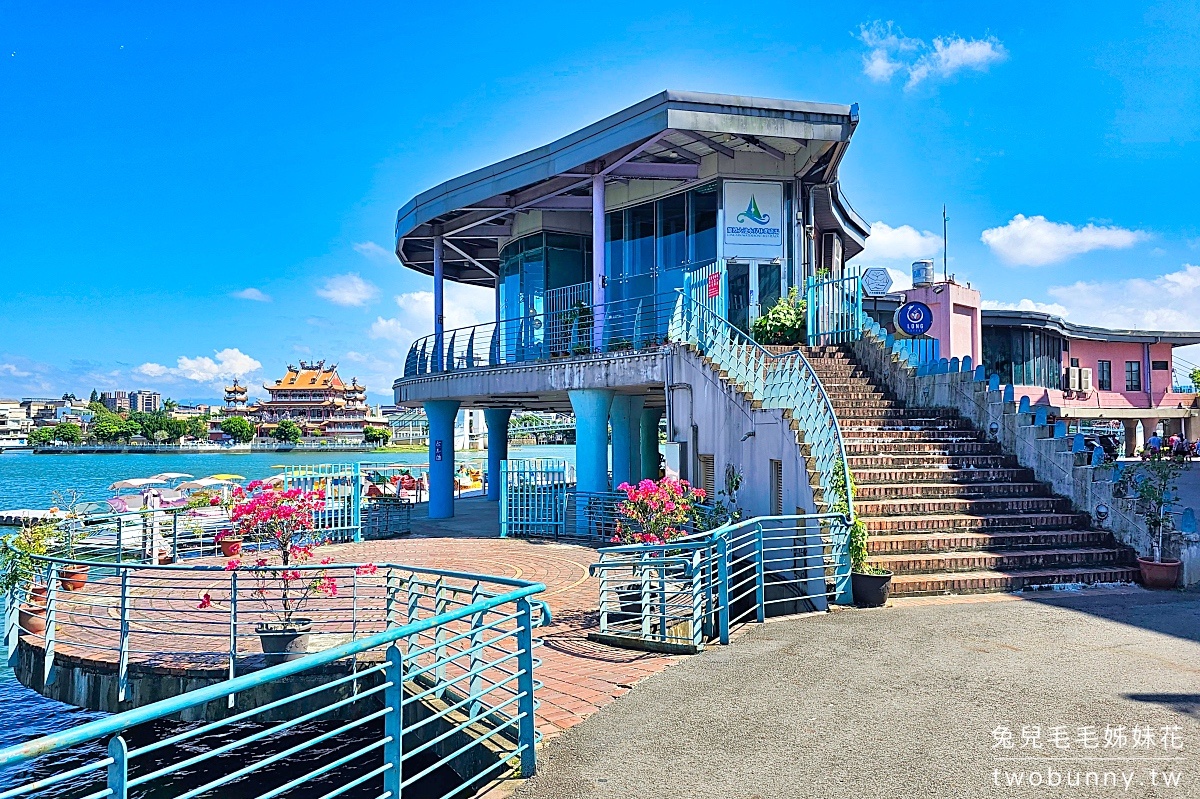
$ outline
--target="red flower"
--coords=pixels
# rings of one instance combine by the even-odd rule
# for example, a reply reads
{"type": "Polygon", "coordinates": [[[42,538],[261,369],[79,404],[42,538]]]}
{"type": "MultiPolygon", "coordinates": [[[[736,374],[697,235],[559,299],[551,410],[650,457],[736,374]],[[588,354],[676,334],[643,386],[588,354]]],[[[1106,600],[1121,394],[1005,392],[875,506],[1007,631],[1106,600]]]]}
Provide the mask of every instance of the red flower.
{"type": "Polygon", "coordinates": [[[201,601],[197,605],[198,609],[205,609],[211,607],[212,603],[210,594],[206,593],[202,595],[201,601]]]}
{"type": "Polygon", "coordinates": [[[240,559],[231,559],[225,564],[224,570],[229,571],[233,571],[238,569],[241,565],[240,559]]]}
{"type": "Polygon", "coordinates": [[[378,570],[377,565],[370,563],[356,567],[355,572],[359,575],[374,575],[378,570]]]}

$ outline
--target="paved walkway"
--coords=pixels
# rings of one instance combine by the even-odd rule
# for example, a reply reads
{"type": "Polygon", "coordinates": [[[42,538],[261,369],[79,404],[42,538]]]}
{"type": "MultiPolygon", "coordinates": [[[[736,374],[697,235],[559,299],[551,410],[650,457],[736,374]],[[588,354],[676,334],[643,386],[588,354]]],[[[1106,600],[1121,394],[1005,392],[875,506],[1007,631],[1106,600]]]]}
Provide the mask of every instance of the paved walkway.
{"type": "Polygon", "coordinates": [[[840,610],[828,615],[748,626],[730,647],[714,647],[647,681],[539,752],[539,774],[516,791],[518,797],[773,799],[777,797],[937,797],[1200,797],[1200,594],[1100,588],[1072,592],[903,600],[881,610],[840,610]],[[1082,773],[1113,774],[1120,787],[1075,787],[1067,782],[1082,773]],[[1152,731],[1151,745],[1133,746],[1134,726],[1152,731]],[[1106,726],[1115,745],[1123,728],[1124,744],[1104,747],[1106,726]],[[1163,788],[1163,771],[1179,781],[1178,787],[1163,788]],[[1054,745],[1055,727],[1062,727],[1064,749],[1054,745]],[[1012,748],[994,747],[1010,731],[1012,748]],[[1034,726],[1041,749],[1032,748],[1034,726]],[[1024,785],[1007,787],[1020,776],[1024,785]]]}
{"type": "MultiPolygon", "coordinates": [[[[634,684],[680,659],[589,643],[586,632],[598,624],[598,581],[588,576],[588,566],[596,560],[595,550],[577,545],[498,538],[498,504],[472,498],[457,501],[455,519],[430,522],[422,505],[414,513],[413,534],[405,538],[326,546],[320,552],[342,563],[394,563],[542,582],[547,590],[536,597],[549,605],[554,623],[535,632],[544,644],[535,653],[540,659],[537,719],[544,741],[566,730],[628,691],[634,684]]],[[[196,572],[150,570],[131,579],[130,663],[170,675],[223,673],[228,663],[228,574],[222,571],[196,572]],[[199,599],[211,595],[212,611],[198,608],[199,599]]],[[[85,659],[95,668],[116,670],[119,647],[119,582],[112,578],[93,579],[85,592],[60,592],[57,655],[85,659]]],[[[360,581],[354,597],[344,589],[337,598],[314,601],[307,609],[330,646],[350,636],[351,602],[359,609],[357,631],[361,636],[382,628],[382,578],[360,581]]],[[[244,597],[238,611],[244,632],[238,640],[239,662],[253,663],[261,659],[253,629],[255,605],[244,597]]],[[[211,559],[215,567],[226,559],[211,559]]]]}

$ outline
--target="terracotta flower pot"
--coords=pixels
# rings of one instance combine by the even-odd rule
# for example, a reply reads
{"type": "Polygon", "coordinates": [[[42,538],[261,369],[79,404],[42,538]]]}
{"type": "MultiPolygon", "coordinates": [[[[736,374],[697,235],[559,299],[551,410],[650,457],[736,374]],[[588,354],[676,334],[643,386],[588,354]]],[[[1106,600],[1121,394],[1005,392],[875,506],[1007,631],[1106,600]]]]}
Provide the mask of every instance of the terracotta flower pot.
{"type": "Polygon", "coordinates": [[[226,536],[219,541],[222,554],[225,557],[233,557],[240,554],[242,544],[244,539],[240,537],[226,536]]]}
{"type": "Polygon", "coordinates": [[[89,566],[79,564],[63,565],[60,570],[60,583],[63,590],[70,591],[78,591],[83,590],[88,580],[89,566]]]}
{"type": "Polygon", "coordinates": [[[1177,585],[1182,563],[1178,560],[1165,560],[1160,562],[1139,557],[1138,562],[1141,573],[1143,585],[1149,588],[1173,588],[1177,585]]]}
{"type": "Polygon", "coordinates": [[[35,606],[45,606],[47,601],[48,594],[48,590],[47,586],[40,584],[34,584],[29,587],[28,592],[28,604],[35,606]]]}
{"type": "Polygon", "coordinates": [[[45,606],[23,605],[19,609],[19,625],[22,630],[36,635],[40,635],[44,633],[46,629],[46,610],[45,606]]]}
{"type": "Polygon", "coordinates": [[[174,563],[174,557],[169,552],[161,551],[162,550],[155,552],[155,558],[158,565],[168,565],[174,563]]]}

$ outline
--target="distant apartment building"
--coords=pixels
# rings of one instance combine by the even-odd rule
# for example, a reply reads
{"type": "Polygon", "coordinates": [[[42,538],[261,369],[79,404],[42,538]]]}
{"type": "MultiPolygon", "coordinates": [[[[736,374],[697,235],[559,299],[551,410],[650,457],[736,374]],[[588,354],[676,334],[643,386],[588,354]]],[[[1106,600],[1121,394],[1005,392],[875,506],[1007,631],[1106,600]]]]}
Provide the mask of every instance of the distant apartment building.
{"type": "Polygon", "coordinates": [[[157,392],[141,390],[130,393],[128,399],[128,407],[133,411],[147,413],[152,413],[160,410],[162,403],[161,395],[157,392]]]}
{"type": "Polygon", "coordinates": [[[115,412],[130,410],[130,396],[128,392],[124,391],[101,392],[101,403],[109,410],[115,412]]]}
{"type": "Polygon", "coordinates": [[[29,418],[26,410],[17,399],[0,399],[0,448],[24,447],[27,442],[27,436],[32,427],[32,422],[29,418]]]}

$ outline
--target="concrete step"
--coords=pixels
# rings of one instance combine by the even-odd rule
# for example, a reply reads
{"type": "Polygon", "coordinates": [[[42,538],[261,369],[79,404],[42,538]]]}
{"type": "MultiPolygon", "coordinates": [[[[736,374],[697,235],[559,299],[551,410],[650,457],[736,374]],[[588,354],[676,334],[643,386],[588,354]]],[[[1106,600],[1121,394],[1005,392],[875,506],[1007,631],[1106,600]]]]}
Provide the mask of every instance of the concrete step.
{"type": "Polygon", "coordinates": [[[1067,547],[1061,548],[1018,550],[949,552],[882,555],[869,558],[870,564],[893,572],[897,575],[934,574],[945,572],[969,572],[986,570],[1006,572],[1021,570],[1126,566],[1124,552],[1116,548],[1092,547],[1067,547]]]}
{"type": "Polygon", "coordinates": [[[942,514],[965,514],[973,516],[1001,516],[1011,514],[1067,514],[1072,512],[1070,501],[1058,496],[1005,497],[977,497],[963,498],[953,497],[931,498],[921,497],[855,501],[855,511],[865,519],[884,517],[936,516],[942,514]]]}
{"type": "Polygon", "coordinates": [[[897,575],[892,579],[891,592],[895,597],[998,592],[1006,592],[1068,584],[1126,583],[1137,581],[1138,569],[1118,565],[1089,567],[1006,571],[985,570],[949,573],[897,575]]]}
{"type": "Polygon", "coordinates": [[[848,408],[840,409],[834,408],[840,423],[845,422],[885,420],[890,422],[894,421],[900,423],[915,423],[927,420],[956,420],[960,418],[957,411],[946,409],[909,409],[898,403],[894,403],[891,407],[882,409],[862,408],[848,408]]]}
{"type": "Polygon", "coordinates": [[[925,498],[1020,497],[1051,496],[1048,487],[1038,482],[937,482],[896,482],[864,483],[856,473],[856,502],[866,502],[872,500],[892,500],[906,498],[925,498]]]}
{"type": "Polygon", "coordinates": [[[1020,468],[981,468],[965,470],[942,466],[940,467],[876,468],[852,469],[858,487],[877,485],[889,486],[925,483],[944,483],[965,484],[988,483],[999,481],[1028,482],[1035,480],[1032,470],[1020,468]]]}
{"type": "Polygon", "coordinates": [[[1082,514],[1070,513],[1016,513],[1000,515],[975,515],[963,513],[916,515],[891,515],[863,519],[869,534],[887,535],[892,534],[946,532],[944,533],[997,531],[1003,530],[1030,531],[1049,529],[1083,529],[1086,519],[1082,514]]]}
{"type": "Polygon", "coordinates": [[[1041,530],[1035,531],[962,532],[948,533],[923,533],[870,536],[866,542],[870,555],[902,554],[959,551],[989,551],[1043,548],[1086,547],[1112,547],[1113,541],[1109,532],[1093,530],[1041,530]]]}
{"type": "Polygon", "coordinates": [[[880,454],[913,455],[923,454],[934,455],[990,455],[1002,453],[1000,445],[994,442],[968,441],[944,441],[896,440],[865,441],[861,439],[851,438],[845,441],[847,455],[865,455],[880,454]]]}
{"type": "Polygon", "coordinates": [[[984,440],[981,434],[973,430],[965,429],[950,429],[938,427],[931,427],[927,429],[907,427],[870,427],[841,425],[843,436],[846,440],[885,442],[916,441],[935,442],[980,442],[984,440]]]}
{"type": "Polygon", "coordinates": [[[1017,466],[1015,457],[1008,455],[953,455],[931,454],[899,454],[875,453],[875,454],[847,455],[848,464],[855,473],[860,469],[883,469],[894,471],[909,468],[923,469],[938,468],[966,470],[983,469],[1013,468],[1017,466]]]}

